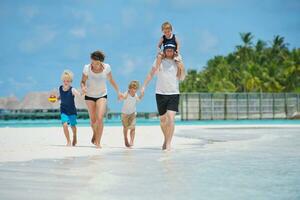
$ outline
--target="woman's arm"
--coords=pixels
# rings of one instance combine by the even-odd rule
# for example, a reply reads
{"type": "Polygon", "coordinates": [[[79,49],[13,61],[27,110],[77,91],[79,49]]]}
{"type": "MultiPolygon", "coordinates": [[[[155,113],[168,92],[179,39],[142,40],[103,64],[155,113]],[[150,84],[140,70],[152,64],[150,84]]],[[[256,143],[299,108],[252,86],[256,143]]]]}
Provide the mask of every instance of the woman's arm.
{"type": "Polygon", "coordinates": [[[113,78],[112,74],[110,71],[107,75],[107,77],[110,83],[115,90],[118,96],[118,98],[119,100],[123,98],[123,96],[119,90],[119,88],[114,79],[113,78]]]}
{"type": "Polygon", "coordinates": [[[86,95],[87,90],[86,86],[86,82],[88,78],[88,76],[84,74],[82,74],[81,85],[80,83],[81,87],[83,96],[84,95],[86,95]]]}
{"type": "Polygon", "coordinates": [[[82,96],[82,94],[76,89],[72,87],[72,92],[73,96],[82,96]]]}

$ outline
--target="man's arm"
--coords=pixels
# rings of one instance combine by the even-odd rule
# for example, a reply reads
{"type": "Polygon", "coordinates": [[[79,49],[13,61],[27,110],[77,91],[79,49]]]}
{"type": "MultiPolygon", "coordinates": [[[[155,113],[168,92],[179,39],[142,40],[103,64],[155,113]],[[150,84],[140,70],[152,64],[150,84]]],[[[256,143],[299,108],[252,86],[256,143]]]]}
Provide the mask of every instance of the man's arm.
{"type": "Polygon", "coordinates": [[[141,89],[141,94],[143,97],[145,89],[149,83],[152,79],[155,74],[156,70],[155,66],[154,68],[153,66],[150,72],[149,72],[147,76],[141,89]]]}
{"type": "Polygon", "coordinates": [[[185,78],[185,69],[184,65],[182,61],[178,61],[177,63],[176,61],[178,69],[177,74],[177,78],[181,81],[183,81],[185,78]]]}

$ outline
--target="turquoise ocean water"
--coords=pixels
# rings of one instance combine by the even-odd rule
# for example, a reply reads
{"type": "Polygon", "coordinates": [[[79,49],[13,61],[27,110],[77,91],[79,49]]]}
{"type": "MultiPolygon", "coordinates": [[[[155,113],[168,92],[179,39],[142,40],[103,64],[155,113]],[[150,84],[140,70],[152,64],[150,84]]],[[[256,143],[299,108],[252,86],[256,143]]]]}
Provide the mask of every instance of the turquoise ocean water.
{"type": "MultiPolygon", "coordinates": [[[[300,124],[300,120],[284,120],[286,119],[281,120],[275,119],[277,120],[212,120],[190,121],[182,121],[178,119],[176,122],[177,125],[244,125],[256,125],[254,124],[263,125],[281,124],[283,125],[296,124],[300,124]]],[[[54,127],[61,126],[60,120],[0,120],[0,127],[54,127]]],[[[144,126],[148,126],[159,125],[159,119],[137,119],[137,125],[144,126]]],[[[107,120],[107,118],[104,122],[106,126],[122,126],[120,119],[107,120]]],[[[85,120],[77,119],[78,126],[89,126],[89,120],[85,120]]]]}

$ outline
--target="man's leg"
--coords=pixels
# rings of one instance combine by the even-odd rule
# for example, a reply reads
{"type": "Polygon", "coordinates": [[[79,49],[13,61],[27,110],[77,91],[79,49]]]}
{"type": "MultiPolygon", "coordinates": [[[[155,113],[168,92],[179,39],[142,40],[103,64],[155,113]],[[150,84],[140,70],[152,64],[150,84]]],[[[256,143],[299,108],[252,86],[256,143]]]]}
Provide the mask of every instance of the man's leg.
{"type": "Polygon", "coordinates": [[[167,128],[166,123],[167,117],[165,113],[164,115],[160,116],[160,126],[164,136],[164,142],[162,148],[164,150],[166,149],[166,145],[167,133],[167,128]]]}
{"type": "Polygon", "coordinates": [[[166,114],[166,120],[167,118],[166,123],[166,150],[171,150],[171,143],[174,132],[175,126],[175,122],[174,124],[176,112],[174,111],[168,110],[166,114]]]}

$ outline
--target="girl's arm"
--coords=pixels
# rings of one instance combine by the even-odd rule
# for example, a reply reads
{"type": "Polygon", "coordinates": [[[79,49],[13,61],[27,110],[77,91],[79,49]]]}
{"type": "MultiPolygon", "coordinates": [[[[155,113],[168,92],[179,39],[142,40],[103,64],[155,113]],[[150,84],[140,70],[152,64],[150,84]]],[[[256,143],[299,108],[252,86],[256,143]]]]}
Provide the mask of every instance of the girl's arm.
{"type": "Polygon", "coordinates": [[[119,87],[118,86],[113,78],[112,74],[110,71],[107,75],[109,81],[111,85],[112,85],[116,92],[119,100],[123,98],[123,94],[119,91],[119,87]]]}
{"type": "Polygon", "coordinates": [[[138,96],[137,97],[137,98],[139,101],[144,97],[144,93],[142,93],[138,96]]]}

